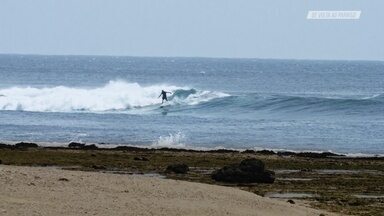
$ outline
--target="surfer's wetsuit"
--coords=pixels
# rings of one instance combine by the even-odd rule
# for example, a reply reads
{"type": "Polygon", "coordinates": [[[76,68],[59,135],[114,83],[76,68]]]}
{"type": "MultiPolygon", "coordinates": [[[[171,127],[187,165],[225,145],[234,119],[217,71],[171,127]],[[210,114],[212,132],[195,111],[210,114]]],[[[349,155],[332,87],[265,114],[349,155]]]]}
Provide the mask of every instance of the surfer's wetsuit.
{"type": "Polygon", "coordinates": [[[167,97],[167,93],[173,94],[171,92],[167,92],[163,90],[162,89],[161,95],[160,93],[159,97],[162,96],[162,102],[163,104],[164,100],[168,101],[167,97]]]}

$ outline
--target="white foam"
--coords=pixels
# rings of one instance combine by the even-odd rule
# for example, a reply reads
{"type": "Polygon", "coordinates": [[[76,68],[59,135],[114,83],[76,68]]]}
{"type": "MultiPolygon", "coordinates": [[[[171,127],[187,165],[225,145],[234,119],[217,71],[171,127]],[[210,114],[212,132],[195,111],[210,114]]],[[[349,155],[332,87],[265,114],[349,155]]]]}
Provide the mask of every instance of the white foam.
{"type": "MultiPolygon", "coordinates": [[[[0,95],[5,95],[0,98],[0,110],[15,110],[45,112],[62,112],[85,111],[93,112],[116,111],[121,111],[129,109],[145,107],[161,103],[161,101],[158,97],[162,89],[167,91],[184,90],[188,90],[188,88],[169,85],[160,85],[142,86],[137,83],[131,83],[119,80],[117,81],[111,81],[102,87],[94,88],[79,88],[60,86],[45,88],[23,87],[15,87],[4,89],[0,89],[0,95]]],[[[178,98],[174,98],[176,103],[191,104],[197,104],[214,98],[223,96],[225,93],[218,93],[207,91],[198,91],[194,94],[190,95],[178,102],[178,98]]]]}
{"type": "Polygon", "coordinates": [[[150,146],[153,148],[159,148],[163,147],[172,148],[185,148],[186,146],[185,142],[186,138],[184,134],[181,132],[176,132],[178,133],[171,134],[171,133],[167,136],[161,136],[150,146]]]}

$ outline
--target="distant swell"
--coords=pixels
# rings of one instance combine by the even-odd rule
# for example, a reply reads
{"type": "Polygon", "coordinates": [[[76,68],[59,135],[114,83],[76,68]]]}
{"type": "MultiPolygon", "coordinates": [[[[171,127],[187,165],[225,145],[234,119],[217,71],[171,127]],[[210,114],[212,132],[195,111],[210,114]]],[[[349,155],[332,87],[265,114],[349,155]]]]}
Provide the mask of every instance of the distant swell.
{"type": "Polygon", "coordinates": [[[79,88],[60,86],[47,88],[19,87],[15,87],[4,89],[0,89],[0,110],[16,110],[25,111],[48,112],[79,112],[84,111],[88,112],[123,111],[150,107],[161,103],[161,98],[158,97],[162,89],[175,93],[169,96],[170,104],[187,105],[195,105],[216,98],[226,96],[224,93],[208,91],[201,91],[185,87],[181,87],[169,85],[158,85],[142,86],[137,83],[131,83],[123,81],[111,81],[104,86],[97,88],[79,88]]]}
{"type": "Polygon", "coordinates": [[[341,98],[306,96],[278,95],[269,95],[248,94],[244,95],[231,96],[210,101],[209,103],[200,105],[207,109],[237,109],[240,114],[242,110],[243,112],[260,111],[267,111],[275,113],[284,112],[298,112],[303,113],[307,112],[312,113],[325,113],[327,114],[343,112],[347,114],[357,114],[382,113],[384,110],[384,95],[380,94],[368,97],[341,98]]]}

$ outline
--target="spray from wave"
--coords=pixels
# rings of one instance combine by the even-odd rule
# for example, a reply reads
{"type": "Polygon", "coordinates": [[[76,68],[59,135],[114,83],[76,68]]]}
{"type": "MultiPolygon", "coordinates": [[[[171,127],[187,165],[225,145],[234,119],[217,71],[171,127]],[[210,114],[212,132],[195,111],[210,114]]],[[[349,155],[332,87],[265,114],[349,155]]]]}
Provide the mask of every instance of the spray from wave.
{"type": "Polygon", "coordinates": [[[151,147],[156,148],[162,147],[175,148],[185,148],[186,146],[185,142],[186,138],[184,134],[182,132],[178,132],[173,134],[171,133],[167,136],[160,136],[157,141],[154,142],[151,146],[151,147]]]}
{"type": "Polygon", "coordinates": [[[103,87],[89,89],[85,88],[77,88],[61,86],[47,88],[19,87],[15,87],[4,89],[0,89],[0,95],[4,95],[0,99],[0,110],[17,110],[26,111],[49,112],[66,112],[83,111],[94,112],[117,111],[121,111],[138,108],[146,107],[158,104],[162,101],[158,97],[162,89],[175,93],[169,98],[171,104],[194,105],[216,98],[226,96],[226,94],[218,92],[196,90],[191,88],[168,85],[158,85],[142,86],[137,83],[131,83],[123,81],[111,81],[103,87]]]}

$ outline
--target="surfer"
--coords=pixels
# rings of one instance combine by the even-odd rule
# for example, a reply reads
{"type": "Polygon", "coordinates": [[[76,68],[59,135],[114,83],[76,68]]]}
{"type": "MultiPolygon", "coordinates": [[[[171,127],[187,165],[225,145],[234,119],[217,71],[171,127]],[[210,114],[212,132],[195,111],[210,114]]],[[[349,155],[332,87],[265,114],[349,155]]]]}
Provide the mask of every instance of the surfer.
{"type": "Polygon", "coordinates": [[[161,93],[158,98],[160,98],[161,95],[162,97],[162,105],[165,99],[166,102],[167,101],[168,101],[167,97],[167,93],[172,94],[171,92],[167,92],[163,90],[162,89],[161,93]]]}

